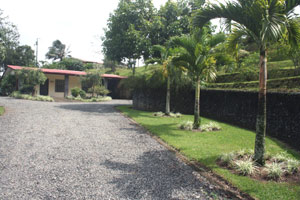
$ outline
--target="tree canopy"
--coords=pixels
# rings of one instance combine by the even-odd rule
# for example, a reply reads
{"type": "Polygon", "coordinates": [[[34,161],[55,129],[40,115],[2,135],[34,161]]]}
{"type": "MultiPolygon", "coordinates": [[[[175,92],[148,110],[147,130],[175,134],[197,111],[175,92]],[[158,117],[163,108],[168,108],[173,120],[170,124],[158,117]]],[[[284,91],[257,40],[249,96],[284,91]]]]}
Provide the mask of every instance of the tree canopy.
{"type": "Polygon", "coordinates": [[[47,59],[58,60],[62,61],[63,59],[64,58],[68,56],[70,52],[68,48],[67,49],[65,44],[63,44],[60,40],[57,40],[53,41],[52,45],[49,49],[46,55],[46,57],[47,59]]]}

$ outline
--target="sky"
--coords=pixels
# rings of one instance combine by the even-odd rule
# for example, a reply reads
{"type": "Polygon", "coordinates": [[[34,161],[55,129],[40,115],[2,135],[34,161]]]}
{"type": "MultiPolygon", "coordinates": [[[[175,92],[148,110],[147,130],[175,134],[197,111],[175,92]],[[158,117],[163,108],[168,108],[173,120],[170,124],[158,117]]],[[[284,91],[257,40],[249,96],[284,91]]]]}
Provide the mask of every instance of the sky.
{"type": "MultiPolygon", "coordinates": [[[[119,0],[45,0],[1,0],[0,8],[8,18],[8,20],[16,25],[20,34],[20,45],[30,45],[35,51],[36,49],[35,43],[38,38],[38,60],[46,60],[45,55],[52,44],[52,42],[58,39],[69,48],[71,56],[80,59],[89,61],[102,62],[103,56],[101,52],[101,38],[104,34],[103,30],[106,26],[109,16],[117,7],[119,0]]],[[[153,0],[154,5],[158,8],[168,0],[153,0]]]]}

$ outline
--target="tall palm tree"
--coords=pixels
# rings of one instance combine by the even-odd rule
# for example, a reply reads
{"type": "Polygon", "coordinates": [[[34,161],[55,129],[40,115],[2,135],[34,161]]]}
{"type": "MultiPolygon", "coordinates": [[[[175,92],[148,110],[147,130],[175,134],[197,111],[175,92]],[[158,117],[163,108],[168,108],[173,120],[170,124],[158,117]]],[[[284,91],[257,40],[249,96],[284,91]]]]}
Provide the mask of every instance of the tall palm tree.
{"type": "Polygon", "coordinates": [[[219,37],[210,37],[205,29],[202,30],[195,30],[192,35],[187,35],[179,37],[174,37],[172,40],[173,44],[180,48],[180,53],[172,59],[176,65],[183,67],[187,70],[195,82],[196,87],[195,92],[194,118],[193,129],[199,129],[201,123],[200,114],[200,89],[201,81],[206,81],[211,80],[216,78],[215,61],[213,54],[212,47],[216,45],[223,40],[216,42],[219,37]]]}
{"type": "Polygon", "coordinates": [[[172,62],[173,55],[175,54],[175,50],[171,48],[167,47],[169,45],[164,46],[160,45],[154,45],[152,48],[153,51],[158,51],[160,54],[160,58],[152,58],[146,61],[146,64],[153,63],[157,62],[158,64],[163,65],[163,74],[166,79],[167,77],[167,82],[166,101],[165,115],[170,115],[170,96],[172,76],[175,72],[175,69],[172,62]]]}
{"type": "MultiPolygon", "coordinates": [[[[255,153],[254,158],[258,164],[264,165],[265,142],[266,126],[266,105],[267,73],[267,48],[270,43],[275,42],[282,37],[284,33],[288,34],[290,43],[296,46],[300,38],[300,27],[293,15],[294,8],[300,4],[300,0],[236,0],[231,2],[227,1],[226,3],[212,4],[207,5],[204,9],[200,10],[194,15],[193,24],[198,27],[203,27],[209,20],[217,18],[224,18],[234,22],[235,28],[232,33],[236,39],[245,36],[251,37],[258,45],[260,53],[260,59],[259,66],[260,70],[259,77],[259,84],[258,107],[256,125],[255,153]]],[[[232,40],[233,43],[238,40],[232,40]]]]}

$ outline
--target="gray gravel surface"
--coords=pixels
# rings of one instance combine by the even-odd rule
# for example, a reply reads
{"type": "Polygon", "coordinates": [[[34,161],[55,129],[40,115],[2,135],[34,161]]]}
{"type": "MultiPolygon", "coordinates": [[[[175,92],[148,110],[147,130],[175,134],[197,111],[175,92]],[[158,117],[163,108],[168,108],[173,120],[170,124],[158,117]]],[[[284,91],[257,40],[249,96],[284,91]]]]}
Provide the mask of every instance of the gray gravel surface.
{"type": "Polygon", "coordinates": [[[130,104],[130,101],[122,100],[115,100],[104,103],[58,103],[38,102],[0,97],[0,106],[5,106],[6,112],[4,116],[0,117],[0,199],[175,199],[223,199],[221,194],[215,193],[213,187],[208,181],[182,162],[177,159],[175,155],[167,150],[151,137],[141,128],[133,124],[114,109],[114,105],[130,104]]]}

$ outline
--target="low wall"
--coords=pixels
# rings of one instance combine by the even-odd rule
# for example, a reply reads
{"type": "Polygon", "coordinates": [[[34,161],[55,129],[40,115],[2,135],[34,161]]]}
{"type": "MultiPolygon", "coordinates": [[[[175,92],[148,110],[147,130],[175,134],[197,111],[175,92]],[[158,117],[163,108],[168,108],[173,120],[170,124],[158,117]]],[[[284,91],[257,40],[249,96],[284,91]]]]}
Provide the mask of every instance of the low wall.
{"type": "MultiPolygon", "coordinates": [[[[257,104],[258,96],[257,92],[226,91],[224,90],[208,90],[202,89],[201,91],[200,112],[202,116],[240,126],[255,131],[257,104]]],[[[300,151],[300,94],[298,93],[289,94],[283,93],[267,93],[267,134],[284,142],[292,146],[300,151]]],[[[161,89],[151,90],[135,91],[133,95],[133,108],[141,110],[152,111],[163,111],[165,107],[165,90],[161,89]]],[[[193,114],[194,98],[194,90],[190,88],[184,88],[176,92],[174,90],[171,95],[171,110],[175,112],[180,112],[186,114],[193,114]]]]}

